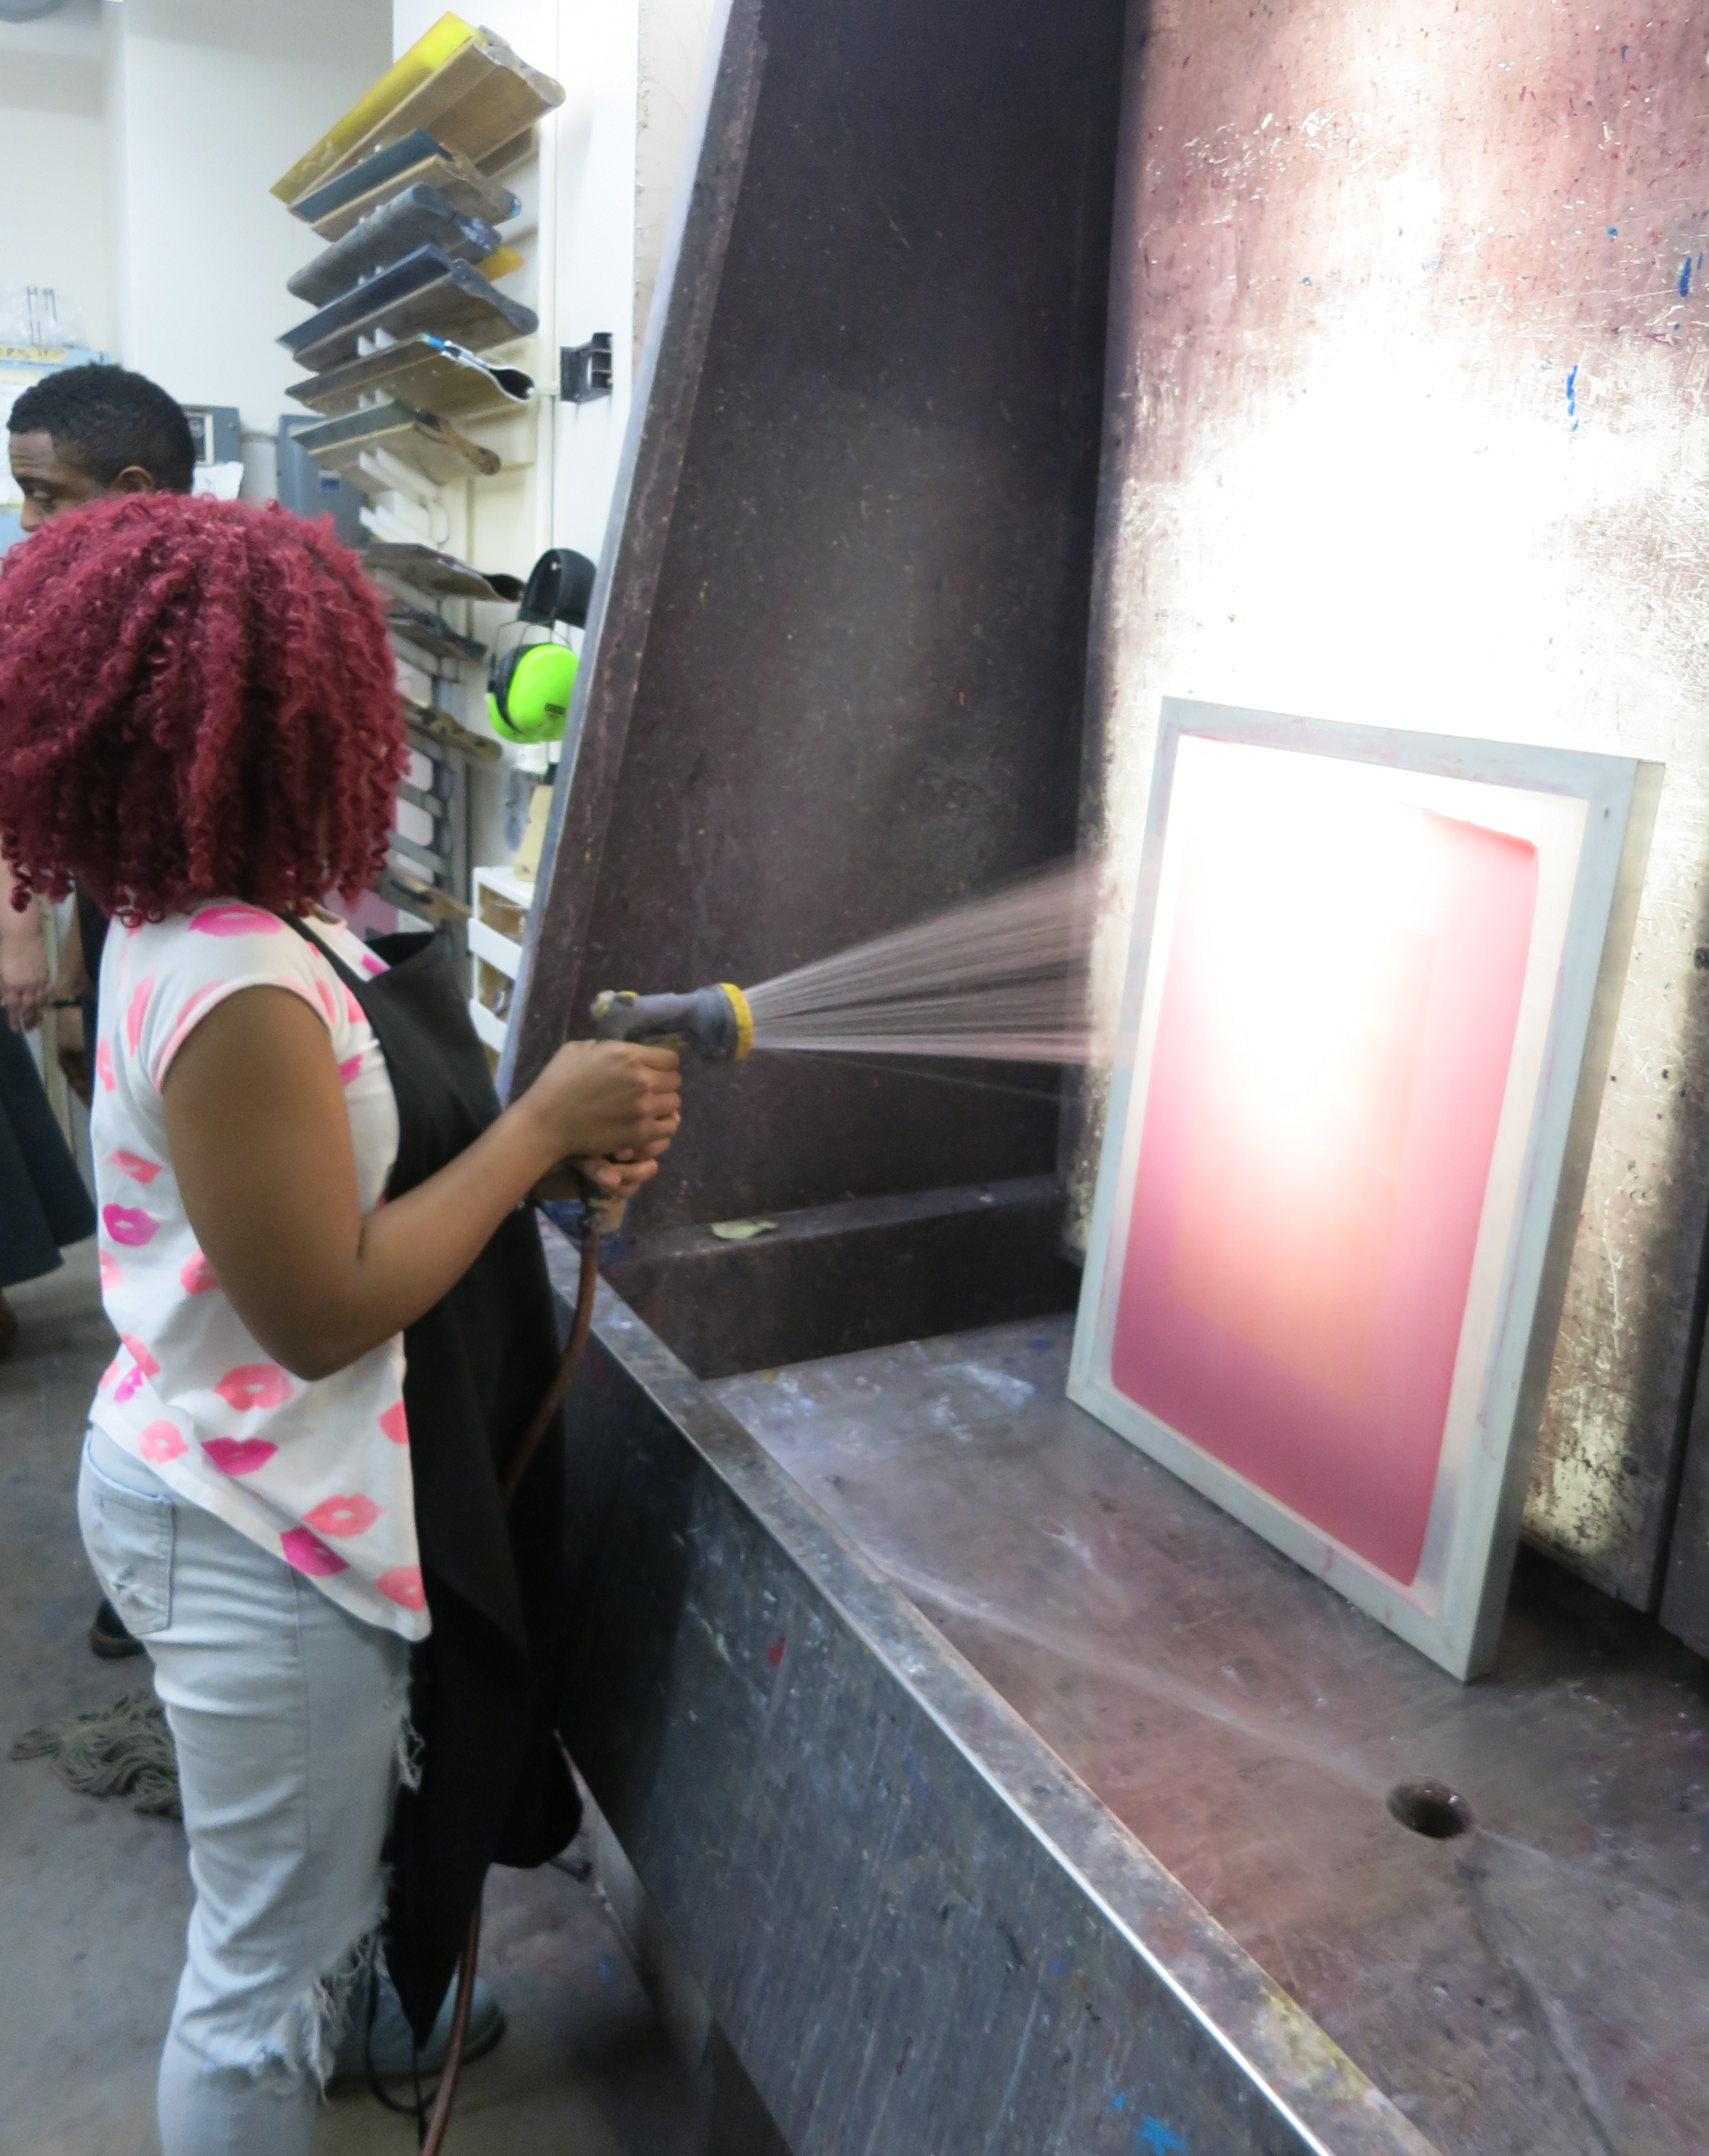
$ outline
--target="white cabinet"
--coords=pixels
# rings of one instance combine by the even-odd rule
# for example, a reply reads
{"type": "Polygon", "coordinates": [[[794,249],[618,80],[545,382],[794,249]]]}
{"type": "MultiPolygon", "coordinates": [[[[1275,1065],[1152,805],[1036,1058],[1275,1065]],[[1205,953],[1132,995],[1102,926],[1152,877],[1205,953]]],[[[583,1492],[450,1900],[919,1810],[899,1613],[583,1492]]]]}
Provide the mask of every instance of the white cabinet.
{"type": "Polygon", "coordinates": [[[473,913],[467,929],[473,991],[469,1006],[477,1034],[495,1056],[504,1049],[521,964],[524,925],[536,886],[517,877],[507,866],[477,866],[472,875],[473,913]]]}

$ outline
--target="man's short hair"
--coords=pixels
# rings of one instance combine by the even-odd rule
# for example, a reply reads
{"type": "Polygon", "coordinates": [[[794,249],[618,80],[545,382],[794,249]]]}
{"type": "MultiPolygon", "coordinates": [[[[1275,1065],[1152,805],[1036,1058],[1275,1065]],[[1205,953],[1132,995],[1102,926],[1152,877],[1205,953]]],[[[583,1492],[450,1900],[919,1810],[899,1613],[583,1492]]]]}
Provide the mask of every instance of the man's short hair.
{"type": "Polygon", "coordinates": [[[52,439],[56,454],[105,488],[129,467],[141,468],[162,490],[188,495],[193,487],[195,448],[189,424],[176,400],[147,377],[115,365],[90,362],[50,374],[25,389],[13,403],[8,424],[12,434],[45,432],[52,439]]]}

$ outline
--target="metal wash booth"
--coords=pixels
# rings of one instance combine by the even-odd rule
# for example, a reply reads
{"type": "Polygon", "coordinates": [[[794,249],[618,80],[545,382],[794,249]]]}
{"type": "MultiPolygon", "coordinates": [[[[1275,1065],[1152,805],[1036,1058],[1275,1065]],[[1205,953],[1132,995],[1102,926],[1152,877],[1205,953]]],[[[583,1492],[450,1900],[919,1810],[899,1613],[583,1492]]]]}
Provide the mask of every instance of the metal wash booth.
{"type": "MultiPolygon", "coordinates": [[[[784,2146],[891,2156],[1241,2156],[1244,2151],[1681,2151],[1701,2146],[1709,2018],[1700,1886],[1709,1853],[1709,1690],[1687,1651],[1536,1557],[1522,1556],[1496,1678],[1464,1689],[1064,1401],[1077,1269],[1066,1257],[1059,1154],[1073,1151],[1054,1075],[764,1059],[690,1073],[685,1132],[602,1287],[591,1353],[569,1407],[574,1650],[564,1727],[601,1810],[784,2146]],[[1390,1790],[1437,1778],[1467,1795],[1480,1819],[1469,1835],[1414,1789],[1411,1830],[1388,1809],[1390,1790]],[[732,1243],[709,1224],[758,1214],[777,1231],[732,1243]]],[[[675,249],[665,264],[530,935],[509,1082],[526,1081],[602,989],[761,981],[1071,850],[1080,821],[1089,626],[1120,535],[1099,536],[1099,477],[1121,448],[1124,316],[1109,271],[1123,115],[1143,88],[1151,17],[1111,0],[729,0],[675,249]]]]}

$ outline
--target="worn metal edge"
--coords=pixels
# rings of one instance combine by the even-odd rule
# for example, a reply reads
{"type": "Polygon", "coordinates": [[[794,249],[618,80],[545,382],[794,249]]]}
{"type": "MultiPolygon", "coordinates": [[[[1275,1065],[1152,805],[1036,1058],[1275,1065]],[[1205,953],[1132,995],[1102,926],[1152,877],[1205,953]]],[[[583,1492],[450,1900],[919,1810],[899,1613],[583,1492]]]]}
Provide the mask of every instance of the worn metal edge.
{"type": "Polygon", "coordinates": [[[765,50],[762,32],[764,0],[716,0],[701,88],[635,382],[634,401],[596,579],[536,880],[536,896],[526,919],[513,1021],[497,1071],[497,1091],[505,1099],[531,1081],[566,1036],[572,1016],[568,1009],[593,906],[599,864],[622,760],[763,74],[765,50]]]}
{"type": "MultiPolygon", "coordinates": [[[[1322,2156],[1437,2156],[1432,2145],[1176,1879],[824,1513],[603,1281],[598,1289],[593,1330],[601,1348],[692,1448],[700,1460],[973,1771],[988,1794],[1040,1844],[1129,1948],[1147,1973],[1303,2147],[1322,2156]],[[1186,1951],[1162,1943],[1169,1935],[1191,1942],[1186,1951]]],[[[557,1294],[567,1303],[574,1296],[578,1261],[565,1240],[551,1231],[544,1238],[557,1294]]]]}

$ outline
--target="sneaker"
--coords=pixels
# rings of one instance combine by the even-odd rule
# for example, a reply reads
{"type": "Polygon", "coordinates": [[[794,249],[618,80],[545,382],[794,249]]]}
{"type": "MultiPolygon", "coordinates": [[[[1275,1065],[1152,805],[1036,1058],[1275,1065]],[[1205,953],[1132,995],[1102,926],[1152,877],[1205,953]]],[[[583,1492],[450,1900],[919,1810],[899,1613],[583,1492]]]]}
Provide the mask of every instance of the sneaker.
{"type": "Polygon", "coordinates": [[[89,1643],[92,1651],[99,1657],[113,1660],[128,1658],[145,1652],[143,1643],[131,1635],[110,1600],[102,1599],[89,1631],[89,1643]]]}
{"type": "MultiPolygon", "coordinates": [[[[457,1996],[454,1978],[426,2043],[417,2060],[413,2036],[394,1986],[382,1968],[377,1973],[378,1996],[372,1998],[375,1973],[367,1973],[355,1987],[346,2029],[336,2050],[329,2083],[367,2078],[371,2071],[384,2080],[437,2073],[444,2062],[457,1996]]],[[[476,1975],[464,2054],[465,2065],[493,2049],[506,2028],[502,2009],[485,1980],[476,1975]]]]}

